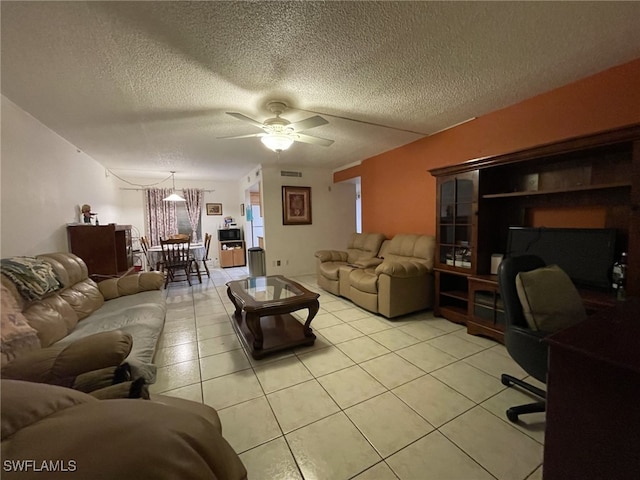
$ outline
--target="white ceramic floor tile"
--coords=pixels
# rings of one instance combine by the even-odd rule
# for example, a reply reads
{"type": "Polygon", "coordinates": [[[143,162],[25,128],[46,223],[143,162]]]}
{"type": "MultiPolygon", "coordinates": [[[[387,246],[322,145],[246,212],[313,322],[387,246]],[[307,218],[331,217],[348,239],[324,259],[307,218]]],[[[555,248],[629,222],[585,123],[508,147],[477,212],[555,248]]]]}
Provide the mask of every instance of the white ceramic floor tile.
{"type": "Polygon", "coordinates": [[[420,340],[396,328],[391,328],[393,329],[384,330],[370,335],[371,338],[393,351],[418,343],[420,340]]]}
{"type": "Polygon", "coordinates": [[[210,325],[221,324],[225,324],[231,322],[229,316],[226,312],[222,312],[222,313],[202,315],[198,313],[196,319],[196,324],[198,327],[202,327],[210,325]]]}
{"type": "Polygon", "coordinates": [[[311,323],[311,326],[314,330],[326,328],[328,327],[342,324],[343,322],[333,314],[329,313],[320,313],[315,316],[311,323]]]}
{"type": "Polygon", "coordinates": [[[320,383],[341,408],[345,409],[355,404],[387,391],[388,390],[373,377],[360,367],[356,365],[318,378],[320,383]]]}
{"type": "Polygon", "coordinates": [[[169,347],[157,349],[153,362],[157,367],[161,367],[186,361],[194,360],[198,358],[198,349],[196,343],[186,343],[184,344],[176,345],[169,347]]]}
{"type": "Polygon", "coordinates": [[[394,389],[393,392],[395,394],[434,426],[439,427],[464,412],[474,407],[476,404],[467,398],[430,375],[425,375],[394,389]]]}
{"type": "Polygon", "coordinates": [[[251,479],[280,480],[303,480],[287,444],[283,436],[264,444],[256,447],[239,455],[241,460],[247,470],[247,478],[251,479]]]}
{"type": "Polygon", "coordinates": [[[526,480],[543,480],[543,474],[542,476],[543,471],[543,467],[542,465],[536,469],[526,480]]]}
{"type": "Polygon", "coordinates": [[[217,409],[221,409],[263,396],[264,393],[252,369],[247,369],[241,371],[218,377],[208,380],[202,382],[203,399],[205,403],[217,409]]]}
{"type": "Polygon", "coordinates": [[[198,340],[202,341],[207,339],[221,336],[234,334],[234,329],[230,322],[226,323],[221,323],[213,324],[202,326],[197,327],[198,340]]]}
{"type": "Polygon", "coordinates": [[[316,338],[313,345],[307,346],[302,346],[294,348],[292,352],[296,354],[302,354],[326,348],[332,346],[332,343],[322,336],[322,334],[312,328],[313,332],[316,336],[316,338]]]}
{"type": "Polygon", "coordinates": [[[397,354],[426,372],[431,372],[457,361],[455,357],[448,354],[432,346],[427,342],[421,342],[421,343],[405,348],[396,351],[397,354]]]}
{"type": "Polygon", "coordinates": [[[359,363],[391,352],[385,347],[366,336],[362,336],[339,344],[336,346],[355,362],[359,363]]]}
{"type": "Polygon", "coordinates": [[[435,431],[388,458],[386,462],[401,480],[435,479],[440,480],[496,480],[490,474],[438,431],[435,431]]]}
{"type": "Polygon", "coordinates": [[[177,345],[196,342],[197,340],[196,332],[193,330],[187,330],[185,331],[163,332],[160,337],[157,348],[165,348],[177,345]]]}
{"type": "Polygon", "coordinates": [[[316,377],[322,376],[350,366],[354,365],[353,361],[337,348],[332,346],[327,348],[320,349],[305,353],[297,354],[300,359],[311,372],[316,377]]]}
{"type": "Polygon", "coordinates": [[[334,315],[338,318],[344,322],[350,322],[361,319],[365,318],[370,317],[370,314],[365,311],[355,308],[347,308],[349,309],[340,310],[335,312],[334,315]]]}
{"type": "Polygon", "coordinates": [[[385,458],[432,431],[434,427],[426,421],[389,391],[365,401],[345,410],[347,415],[375,448],[381,457],[385,458]]]}
{"type": "Polygon", "coordinates": [[[317,329],[322,335],[334,345],[339,343],[353,339],[353,338],[362,337],[363,333],[347,324],[343,323],[343,324],[333,326],[321,329],[317,329]]]}
{"type": "Polygon", "coordinates": [[[444,331],[429,325],[427,321],[419,321],[421,322],[416,322],[403,326],[398,327],[399,330],[404,332],[422,341],[432,339],[447,334],[444,331]]]}
{"type": "Polygon", "coordinates": [[[518,422],[514,423],[509,422],[506,416],[506,410],[511,407],[539,401],[539,399],[534,395],[514,387],[506,389],[491,397],[480,405],[501,419],[508,422],[513,426],[542,444],[544,444],[544,439],[546,423],[546,416],[544,412],[531,413],[519,416],[518,422]]]}
{"type": "Polygon", "coordinates": [[[439,329],[447,333],[451,333],[457,331],[462,330],[466,331],[466,327],[463,325],[457,324],[443,318],[432,317],[427,320],[428,325],[439,329]]]}
{"type": "Polygon", "coordinates": [[[173,397],[181,398],[199,403],[203,403],[202,387],[200,382],[164,392],[161,394],[173,397]]]}
{"type": "Polygon", "coordinates": [[[353,327],[368,335],[386,330],[393,328],[389,323],[373,317],[368,317],[362,319],[356,320],[348,323],[353,327]]]}
{"type": "Polygon", "coordinates": [[[285,435],[287,441],[305,479],[317,479],[346,480],[362,472],[380,461],[380,457],[369,443],[349,420],[344,413],[340,412],[285,435]]]}
{"type": "Polygon", "coordinates": [[[477,403],[479,403],[494,395],[506,387],[501,384],[500,380],[473,367],[464,362],[460,361],[436,371],[432,372],[433,376],[477,403]]]}
{"type": "Polygon", "coordinates": [[[426,373],[423,371],[394,353],[384,355],[362,363],[359,365],[374,377],[387,388],[391,389],[422,376],[426,373]]]}
{"type": "Polygon", "coordinates": [[[488,349],[468,357],[464,359],[465,362],[499,379],[504,372],[517,378],[524,379],[528,375],[511,357],[506,357],[494,349],[488,349]]]}
{"type": "Polygon", "coordinates": [[[440,428],[440,432],[461,448],[477,462],[500,480],[520,480],[525,478],[542,463],[543,453],[542,445],[482,408],[478,406],[440,428]]]}
{"type": "Polygon", "coordinates": [[[462,330],[455,331],[454,334],[467,341],[478,344],[480,346],[487,348],[491,348],[499,344],[495,340],[485,337],[478,335],[472,335],[467,333],[465,329],[460,329],[462,330]]]}
{"type": "Polygon", "coordinates": [[[196,359],[191,361],[183,362],[158,368],[157,373],[156,382],[149,386],[150,393],[160,393],[196,383],[201,381],[199,365],[196,359]]]}
{"type": "Polygon", "coordinates": [[[236,335],[234,334],[230,334],[206,339],[198,342],[198,348],[200,357],[204,357],[221,353],[233,350],[240,349],[241,345],[236,335]]]}
{"type": "Polygon", "coordinates": [[[360,474],[353,478],[353,480],[398,480],[398,478],[393,472],[389,466],[383,461],[382,461],[360,474]]]}
{"type": "Polygon", "coordinates": [[[317,380],[311,380],[267,395],[268,400],[284,433],[287,433],[338,412],[340,408],[320,385],[317,380]]]}
{"type": "Polygon", "coordinates": [[[351,304],[340,300],[335,301],[327,302],[320,301],[321,307],[321,311],[323,310],[327,312],[336,312],[341,310],[345,310],[351,308],[351,304]]]}
{"type": "Polygon", "coordinates": [[[217,411],[222,424],[224,437],[235,451],[240,454],[257,446],[282,436],[282,433],[265,397],[261,397],[217,411]]]}
{"type": "Polygon", "coordinates": [[[479,352],[485,349],[485,347],[481,346],[476,343],[470,342],[453,333],[431,339],[426,343],[445,352],[450,355],[460,359],[464,358],[479,352]]]}
{"type": "Polygon", "coordinates": [[[265,393],[269,393],[304,382],[313,378],[310,372],[296,356],[292,356],[287,358],[270,363],[263,366],[255,366],[255,372],[265,393]]]}
{"type": "Polygon", "coordinates": [[[244,351],[240,349],[209,356],[200,359],[200,363],[202,375],[202,379],[206,380],[224,375],[245,369],[250,368],[251,365],[244,351]]]}

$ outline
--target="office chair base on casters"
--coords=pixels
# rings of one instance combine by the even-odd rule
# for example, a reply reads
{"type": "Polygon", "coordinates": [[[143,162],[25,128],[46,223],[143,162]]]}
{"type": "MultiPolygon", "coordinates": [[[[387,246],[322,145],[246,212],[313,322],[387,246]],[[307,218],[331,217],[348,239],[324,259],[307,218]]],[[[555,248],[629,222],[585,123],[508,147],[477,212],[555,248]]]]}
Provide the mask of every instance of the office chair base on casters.
{"type": "Polygon", "coordinates": [[[517,422],[519,415],[538,412],[544,412],[546,409],[546,392],[522,380],[507,374],[501,374],[501,380],[502,384],[508,387],[514,385],[516,385],[543,399],[542,401],[535,402],[523,405],[516,406],[509,408],[506,412],[507,418],[512,422],[517,422]]]}

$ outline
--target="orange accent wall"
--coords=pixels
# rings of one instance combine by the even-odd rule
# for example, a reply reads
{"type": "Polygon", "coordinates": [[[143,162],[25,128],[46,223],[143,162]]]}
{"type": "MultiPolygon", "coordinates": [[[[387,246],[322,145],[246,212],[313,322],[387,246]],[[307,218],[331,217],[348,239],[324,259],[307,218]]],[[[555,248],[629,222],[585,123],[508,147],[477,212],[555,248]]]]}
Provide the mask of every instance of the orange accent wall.
{"type": "Polygon", "coordinates": [[[360,176],[361,180],[363,232],[383,232],[388,237],[401,233],[435,234],[435,179],[427,172],[431,168],[459,163],[475,158],[502,154],[569,138],[640,123],[640,59],[632,61],[478,118],[470,122],[365,160],[360,165],[334,173],[334,181],[338,182],[360,176]]]}

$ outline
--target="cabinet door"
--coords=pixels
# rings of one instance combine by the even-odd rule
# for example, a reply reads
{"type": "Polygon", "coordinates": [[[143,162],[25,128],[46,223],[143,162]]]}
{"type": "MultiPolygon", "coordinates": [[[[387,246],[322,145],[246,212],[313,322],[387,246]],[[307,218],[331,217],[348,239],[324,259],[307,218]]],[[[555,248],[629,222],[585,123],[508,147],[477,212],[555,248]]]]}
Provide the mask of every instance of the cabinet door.
{"type": "Polygon", "coordinates": [[[475,272],[475,238],[477,203],[477,171],[451,176],[438,178],[437,217],[437,236],[438,248],[436,262],[439,267],[471,273],[475,272]]]}
{"type": "Polygon", "coordinates": [[[245,264],[245,249],[243,248],[237,248],[233,250],[233,260],[234,266],[244,266],[245,264]]]}
{"type": "Polygon", "coordinates": [[[225,267],[230,267],[234,266],[234,250],[222,250],[222,248],[219,252],[220,260],[220,266],[224,268],[225,267]]]}

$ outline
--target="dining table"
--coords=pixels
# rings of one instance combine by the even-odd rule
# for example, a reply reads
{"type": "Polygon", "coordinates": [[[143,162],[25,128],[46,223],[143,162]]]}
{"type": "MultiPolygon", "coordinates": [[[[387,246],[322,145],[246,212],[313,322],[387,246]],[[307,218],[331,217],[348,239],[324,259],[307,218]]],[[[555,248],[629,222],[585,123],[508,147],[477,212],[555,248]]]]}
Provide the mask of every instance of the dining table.
{"type": "MultiPolygon", "coordinates": [[[[148,248],[149,261],[147,267],[148,269],[148,265],[156,265],[163,260],[162,251],[162,247],[159,245],[155,245],[148,248]]],[[[203,261],[205,253],[205,248],[204,243],[200,242],[190,243],[189,249],[196,261],[203,261]]]]}

